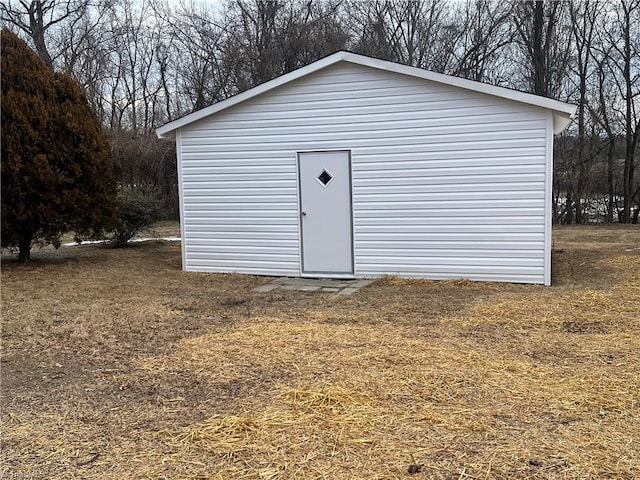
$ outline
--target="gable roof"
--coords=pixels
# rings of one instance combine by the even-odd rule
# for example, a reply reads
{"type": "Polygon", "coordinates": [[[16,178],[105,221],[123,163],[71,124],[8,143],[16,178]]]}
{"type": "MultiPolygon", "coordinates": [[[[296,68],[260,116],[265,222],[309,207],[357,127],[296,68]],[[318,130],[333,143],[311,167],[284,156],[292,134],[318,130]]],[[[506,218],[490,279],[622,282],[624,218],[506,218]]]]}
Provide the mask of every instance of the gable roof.
{"type": "Polygon", "coordinates": [[[293,81],[340,62],[346,62],[432,81],[498,97],[553,111],[554,133],[560,133],[570,122],[576,110],[576,106],[544,97],[452,76],[348,52],[340,51],[286,74],[229,98],[170,122],[156,129],[157,137],[170,139],[175,137],[176,130],[197,121],[293,81]]]}

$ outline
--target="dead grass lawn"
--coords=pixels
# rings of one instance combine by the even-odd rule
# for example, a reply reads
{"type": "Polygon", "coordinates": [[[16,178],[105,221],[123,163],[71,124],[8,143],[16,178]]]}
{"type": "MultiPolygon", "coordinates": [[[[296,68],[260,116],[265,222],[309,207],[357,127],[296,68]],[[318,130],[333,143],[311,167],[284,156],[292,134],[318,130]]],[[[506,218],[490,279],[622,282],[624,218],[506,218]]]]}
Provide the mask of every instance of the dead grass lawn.
{"type": "Polygon", "coordinates": [[[267,277],[181,273],[179,244],[149,242],[123,250],[87,245],[42,253],[31,265],[21,266],[5,259],[2,266],[2,444],[0,478],[173,479],[365,479],[410,478],[447,479],[640,479],[640,229],[636,226],[559,228],[555,230],[554,287],[446,281],[440,282],[384,278],[346,299],[329,294],[290,292],[252,293],[267,277]]]}

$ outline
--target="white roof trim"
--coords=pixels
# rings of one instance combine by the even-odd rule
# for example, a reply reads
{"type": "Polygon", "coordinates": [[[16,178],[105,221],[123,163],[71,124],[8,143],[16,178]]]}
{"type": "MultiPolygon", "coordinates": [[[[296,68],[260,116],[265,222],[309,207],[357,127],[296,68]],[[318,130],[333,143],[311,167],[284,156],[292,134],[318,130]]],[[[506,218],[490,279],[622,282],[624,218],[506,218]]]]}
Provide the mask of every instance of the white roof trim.
{"type": "Polygon", "coordinates": [[[189,124],[216,113],[290,82],[337,63],[343,61],[415,77],[515,101],[537,107],[553,110],[554,128],[554,133],[560,133],[570,122],[577,108],[576,106],[548,98],[439,73],[343,51],[340,51],[306,66],[286,74],[227,99],[168,123],[156,129],[157,137],[162,138],[174,138],[176,130],[189,124]]]}

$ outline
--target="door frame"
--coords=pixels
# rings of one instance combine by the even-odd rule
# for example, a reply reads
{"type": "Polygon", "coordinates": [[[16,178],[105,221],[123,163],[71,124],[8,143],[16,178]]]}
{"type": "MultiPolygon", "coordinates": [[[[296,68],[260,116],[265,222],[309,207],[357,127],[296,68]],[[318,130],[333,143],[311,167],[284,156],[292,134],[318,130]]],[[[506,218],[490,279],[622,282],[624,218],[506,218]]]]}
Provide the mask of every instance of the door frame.
{"type": "Polygon", "coordinates": [[[297,185],[298,203],[297,201],[299,234],[299,255],[300,277],[323,278],[335,278],[348,279],[355,278],[355,248],[354,225],[353,206],[354,202],[353,187],[352,154],[351,150],[337,148],[335,149],[325,149],[303,150],[296,152],[296,165],[297,185]],[[302,191],[300,171],[301,155],[309,153],[334,153],[336,152],[342,152],[347,154],[347,163],[349,175],[348,182],[349,189],[350,207],[349,214],[351,266],[351,272],[347,273],[315,272],[305,271],[304,266],[304,235],[302,219],[302,191]]]}

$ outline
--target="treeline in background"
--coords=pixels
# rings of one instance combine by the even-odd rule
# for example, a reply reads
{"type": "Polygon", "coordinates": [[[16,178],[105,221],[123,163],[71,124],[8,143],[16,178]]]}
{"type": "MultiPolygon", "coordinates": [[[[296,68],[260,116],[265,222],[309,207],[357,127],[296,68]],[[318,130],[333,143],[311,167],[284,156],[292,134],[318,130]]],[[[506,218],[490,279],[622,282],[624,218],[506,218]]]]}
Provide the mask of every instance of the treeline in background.
{"type": "Polygon", "coordinates": [[[640,0],[501,1],[405,0],[384,1],[334,0],[235,0],[207,3],[158,0],[9,0],[0,4],[2,24],[26,39],[50,68],[71,74],[83,88],[94,111],[110,138],[118,187],[161,197],[166,218],[178,218],[177,179],[174,144],[156,139],[153,129],[164,123],[224,99],[303,66],[341,49],[566,101],[579,106],[574,124],[556,140],[553,197],[554,221],[561,223],[615,222],[638,223],[640,212],[639,144],[640,128],[640,0]]]}

